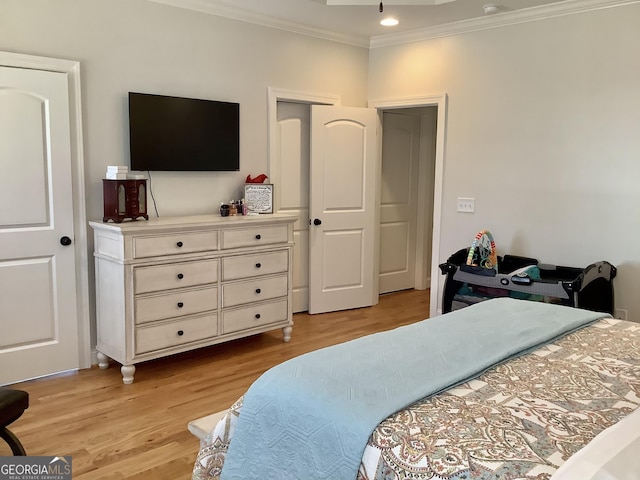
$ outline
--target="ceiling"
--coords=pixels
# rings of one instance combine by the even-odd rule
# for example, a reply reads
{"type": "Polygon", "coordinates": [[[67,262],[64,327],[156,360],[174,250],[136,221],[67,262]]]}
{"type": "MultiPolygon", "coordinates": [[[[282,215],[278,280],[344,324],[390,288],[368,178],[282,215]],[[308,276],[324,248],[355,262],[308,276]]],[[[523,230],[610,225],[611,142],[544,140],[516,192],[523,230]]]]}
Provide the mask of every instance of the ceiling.
{"type": "Polygon", "coordinates": [[[593,8],[593,4],[612,4],[610,0],[432,0],[383,0],[384,12],[379,12],[379,0],[151,0],[158,2],[284,29],[331,38],[353,44],[367,46],[376,39],[410,34],[436,28],[442,31],[444,26],[493,21],[510,16],[534,13],[539,9],[561,7],[566,10],[569,6],[588,3],[588,7],[593,8]],[[392,16],[399,20],[399,25],[392,27],[385,27],[379,24],[381,18],[392,16]],[[492,13],[486,14],[484,5],[495,6],[492,13]]]}

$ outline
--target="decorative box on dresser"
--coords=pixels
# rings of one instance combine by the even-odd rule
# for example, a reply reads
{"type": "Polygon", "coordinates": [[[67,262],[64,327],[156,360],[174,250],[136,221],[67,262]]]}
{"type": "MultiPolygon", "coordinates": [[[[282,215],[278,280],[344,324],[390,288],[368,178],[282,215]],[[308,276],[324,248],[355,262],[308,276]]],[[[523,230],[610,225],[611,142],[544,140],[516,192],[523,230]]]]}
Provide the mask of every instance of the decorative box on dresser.
{"type": "Polygon", "coordinates": [[[108,368],[110,358],[120,363],[124,384],[132,383],[137,363],[231,340],[282,327],[285,342],[290,340],[292,328],[292,276],[293,216],[274,214],[255,216],[231,216],[205,215],[165,218],[119,223],[89,222],[94,232],[98,360],[100,368],[108,368]]]}

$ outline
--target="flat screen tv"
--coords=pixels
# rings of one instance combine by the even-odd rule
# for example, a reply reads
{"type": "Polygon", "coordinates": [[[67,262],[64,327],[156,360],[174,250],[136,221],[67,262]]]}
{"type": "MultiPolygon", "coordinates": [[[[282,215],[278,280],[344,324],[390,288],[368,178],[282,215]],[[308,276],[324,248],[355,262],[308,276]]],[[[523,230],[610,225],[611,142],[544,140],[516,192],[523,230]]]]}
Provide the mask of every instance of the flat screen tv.
{"type": "Polygon", "coordinates": [[[239,171],[239,104],[237,103],[129,92],[130,170],[167,171],[239,171]]]}

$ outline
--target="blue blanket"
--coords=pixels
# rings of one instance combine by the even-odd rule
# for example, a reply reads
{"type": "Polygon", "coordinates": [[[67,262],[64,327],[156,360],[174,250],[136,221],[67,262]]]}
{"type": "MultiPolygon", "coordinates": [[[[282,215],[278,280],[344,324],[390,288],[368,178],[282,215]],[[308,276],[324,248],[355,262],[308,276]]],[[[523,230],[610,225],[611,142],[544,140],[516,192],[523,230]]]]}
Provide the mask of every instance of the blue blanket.
{"type": "Polygon", "coordinates": [[[285,362],[267,371],[247,391],[221,475],[222,480],[276,479],[299,480],[355,480],[368,437],[378,424],[388,416],[418,400],[475,377],[491,366],[523,353],[607,315],[573,308],[501,297],[438,317],[312,352],[285,362]]]}

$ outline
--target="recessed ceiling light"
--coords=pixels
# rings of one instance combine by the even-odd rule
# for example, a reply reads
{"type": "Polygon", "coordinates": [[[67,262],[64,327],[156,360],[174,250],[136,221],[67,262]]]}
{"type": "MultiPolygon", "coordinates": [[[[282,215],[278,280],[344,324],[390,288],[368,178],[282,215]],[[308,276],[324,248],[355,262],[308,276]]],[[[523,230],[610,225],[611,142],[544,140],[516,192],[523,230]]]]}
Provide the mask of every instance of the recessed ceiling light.
{"type": "Polygon", "coordinates": [[[390,17],[389,17],[380,21],[380,24],[384,26],[394,26],[398,25],[399,21],[397,19],[390,17]]]}
{"type": "Polygon", "coordinates": [[[500,6],[496,4],[492,3],[491,3],[483,5],[483,9],[485,14],[492,14],[496,13],[500,10],[500,6]]]}

